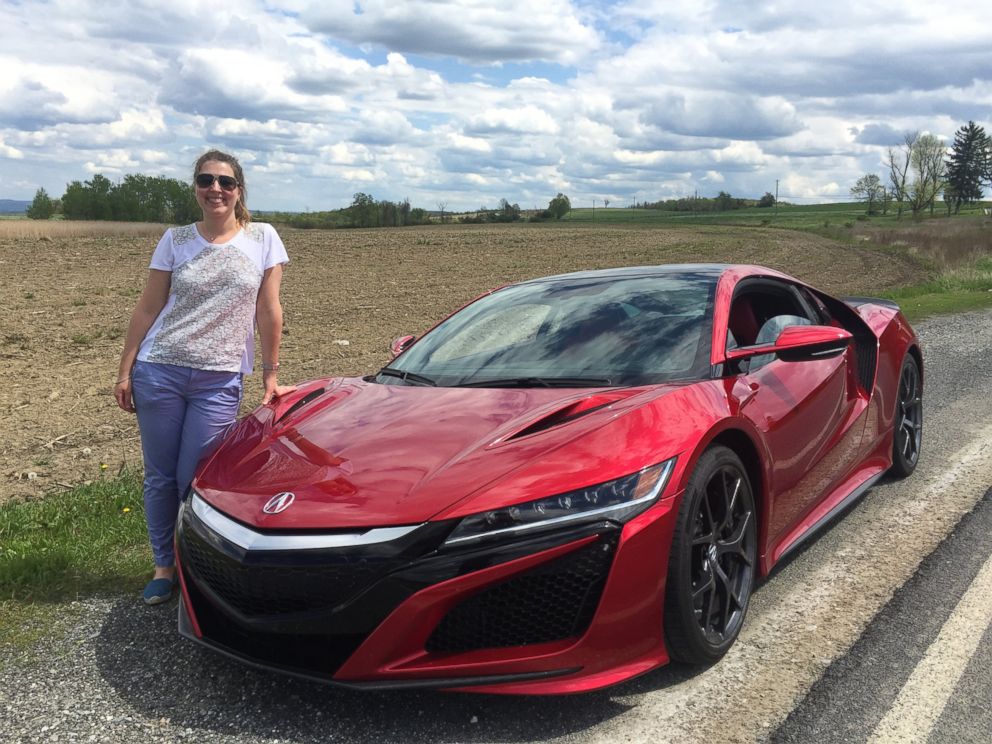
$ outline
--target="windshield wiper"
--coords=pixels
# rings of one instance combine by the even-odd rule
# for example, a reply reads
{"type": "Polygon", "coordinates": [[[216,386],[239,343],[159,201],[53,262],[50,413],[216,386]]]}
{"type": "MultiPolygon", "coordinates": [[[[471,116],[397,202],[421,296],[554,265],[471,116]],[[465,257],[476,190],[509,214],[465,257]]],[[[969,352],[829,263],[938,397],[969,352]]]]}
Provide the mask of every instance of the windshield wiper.
{"type": "Polygon", "coordinates": [[[420,385],[436,387],[436,382],[429,377],[408,371],[388,367],[384,367],[376,374],[379,375],[398,378],[413,385],[420,385]]]}
{"type": "Polygon", "coordinates": [[[459,384],[454,387],[587,387],[602,387],[612,385],[612,380],[608,378],[578,377],[539,377],[531,376],[527,377],[482,380],[459,384]]]}

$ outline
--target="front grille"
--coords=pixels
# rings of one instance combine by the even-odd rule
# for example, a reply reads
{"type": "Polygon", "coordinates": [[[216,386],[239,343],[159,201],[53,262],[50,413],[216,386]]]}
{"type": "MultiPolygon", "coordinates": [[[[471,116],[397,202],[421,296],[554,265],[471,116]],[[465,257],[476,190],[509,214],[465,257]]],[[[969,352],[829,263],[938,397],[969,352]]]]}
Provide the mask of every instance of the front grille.
{"type": "Polygon", "coordinates": [[[220,599],[244,617],[262,617],[328,610],[346,601],[371,584],[386,571],[396,567],[395,563],[387,561],[347,560],[340,556],[337,563],[326,562],[313,565],[262,565],[242,563],[217,550],[192,529],[185,529],[182,536],[183,560],[196,581],[202,582],[220,599]]]}
{"type": "Polygon", "coordinates": [[[578,636],[587,628],[598,605],[617,544],[615,537],[599,540],[532,570],[495,585],[467,599],[455,607],[443,618],[426,643],[428,652],[463,652],[481,649],[507,647],[549,642],[578,636]]]}
{"type": "Polygon", "coordinates": [[[203,595],[194,582],[187,581],[187,590],[196,609],[196,617],[205,639],[239,655],[284,669],[327,677],[331,677],[367,636],[362,633],[335,633],[330,630],[320,633],[278,633],[244,627],[231,621],[203,595]]]}

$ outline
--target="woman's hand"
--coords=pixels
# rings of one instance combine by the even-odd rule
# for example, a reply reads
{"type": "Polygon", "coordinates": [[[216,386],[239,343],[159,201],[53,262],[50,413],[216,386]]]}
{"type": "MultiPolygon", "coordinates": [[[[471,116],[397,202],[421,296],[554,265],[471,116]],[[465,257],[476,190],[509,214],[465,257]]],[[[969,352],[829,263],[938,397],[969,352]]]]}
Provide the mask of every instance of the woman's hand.
{"type": "Polygon", "coordinates": [[[292,385],[286,386],[278,385],[278,375],[276,370],[265,370],[263,373],[263,381],[264,391],[261,403],[264,405],[269,403],[278,397],[295,391],[297,387],[292,385]]]}
{"type": "Polygon", "coordinates": [[[135,409],[132,396],[132,383],[130,377],[124,377],[115,384],[114,391],[114,396],[119,407],[123,410],[130,413],[134,413],[135,409]]]}

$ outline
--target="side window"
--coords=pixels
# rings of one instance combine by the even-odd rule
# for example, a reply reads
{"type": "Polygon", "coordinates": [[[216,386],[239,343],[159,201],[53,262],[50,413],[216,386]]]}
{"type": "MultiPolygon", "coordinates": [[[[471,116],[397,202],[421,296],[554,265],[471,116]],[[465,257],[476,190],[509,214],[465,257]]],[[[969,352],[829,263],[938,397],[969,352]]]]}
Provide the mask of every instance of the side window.
{"type": "MultiPolygon", "coordinates": [[[[784,283],[763,279],[743,288],[733,300],[728,321],[728,348],[752,346],[773,343],[783,328],[793,325],[807,325],[821,322],[812,300],[801,297],[796,288],[784,283]]],[[[767,354],[751,358],[748,369],[753,372],[774,360],[774,355],[767,354]]]]}

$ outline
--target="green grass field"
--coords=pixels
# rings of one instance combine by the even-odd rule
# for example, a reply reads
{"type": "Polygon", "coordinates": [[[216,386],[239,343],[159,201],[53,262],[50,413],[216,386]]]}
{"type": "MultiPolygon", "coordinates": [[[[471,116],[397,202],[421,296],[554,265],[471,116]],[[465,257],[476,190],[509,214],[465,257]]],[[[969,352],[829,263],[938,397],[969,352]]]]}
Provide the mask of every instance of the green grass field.
{"type": "MultiPolygon", "coordinates": [[[[907,209],[900,218],[894,208],[885,215],[875,214],[869,217],[863,204],[856,202],[809,205],[781,204],[777,207],[761,208],[757,207],[719,212],[686,213],[647,209],[634,209],[618,207],[604,208],[574,208],[563,218],[562,222],[633,223],[653,223],[673,225],[728,225],[776,227],[786,229],[811,230],[820,233],[823,229],[852,227],[861,221],[876,224],[899,224],[914,221],[907,209]]],[[[982,203],[963,208],[957,217],[982,215],[986,204],[982,203]]],[[[927,213],[923,220],[945,217],[946,213],[941,205],[932,217],[927,213]]]]}

